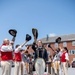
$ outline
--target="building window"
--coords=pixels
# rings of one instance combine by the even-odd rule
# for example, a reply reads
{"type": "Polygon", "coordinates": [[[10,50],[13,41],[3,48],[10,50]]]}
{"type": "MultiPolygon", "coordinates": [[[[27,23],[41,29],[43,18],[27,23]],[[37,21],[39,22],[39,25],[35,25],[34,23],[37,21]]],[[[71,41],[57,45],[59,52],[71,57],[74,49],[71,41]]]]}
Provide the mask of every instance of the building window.
{"type": "Polygon", "coordinates": [[[69,54],[71,54],[71,50],[69,50],[69,54]]]}
{"type": "Polygon", "coordinates": [[[63,42],[63,47],[67,47],[67,42],[63,42]]]}
{"type": "Polygon", "coordinates": [[[75,55],[73,54],[75,54],[75,50],[69,50],[69,54],[75,55]]]}
{"type": "Polygon", "coordinates": [[[72,46],[75,46],[75,41],[72,41],[72,46]]]}
{"type": "Polygon", "coordinates": [[[56,49],[58,47],[58,43],[57,43],[54,44],[56,49]]]}

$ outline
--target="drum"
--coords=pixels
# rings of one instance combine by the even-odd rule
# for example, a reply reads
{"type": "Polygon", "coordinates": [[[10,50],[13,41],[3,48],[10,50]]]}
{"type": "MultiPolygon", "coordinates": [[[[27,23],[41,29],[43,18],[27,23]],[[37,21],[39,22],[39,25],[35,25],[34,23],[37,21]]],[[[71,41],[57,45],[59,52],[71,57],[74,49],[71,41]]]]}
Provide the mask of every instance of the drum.
{"type": "Polygon", "coordinates": [[[35,66],[36,74],[39,75],[44,75],[45,67],[45,62],[43,58],[37,58],[35,61],[35,66]]]}

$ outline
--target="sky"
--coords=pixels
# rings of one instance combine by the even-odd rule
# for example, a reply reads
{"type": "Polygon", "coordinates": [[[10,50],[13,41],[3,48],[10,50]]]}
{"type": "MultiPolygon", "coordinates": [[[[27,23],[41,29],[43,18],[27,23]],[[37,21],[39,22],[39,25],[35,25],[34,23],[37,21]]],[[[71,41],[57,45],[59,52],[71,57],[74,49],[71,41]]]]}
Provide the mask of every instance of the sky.
{"type": "Polygon", "coordinates": [[[15,44],[22,44],[25,40],[26,34],[30,34],[32,36],[32,40],[27,43],[28,44],[32,43],[34,41],[32,32],[32,28],[37,28],[38,30],[38,39],[44,38],[48,35],[50,36],[57,35],[57,36],[69,34],[75,34],[75,0],[0,0],[0,45],[1,45],[4,39],[7,38],[10,40],[12,39],[12,36],[8,33],[9,29],[15,29],[17,30],[17,34],[15,42],[15,44]]]}

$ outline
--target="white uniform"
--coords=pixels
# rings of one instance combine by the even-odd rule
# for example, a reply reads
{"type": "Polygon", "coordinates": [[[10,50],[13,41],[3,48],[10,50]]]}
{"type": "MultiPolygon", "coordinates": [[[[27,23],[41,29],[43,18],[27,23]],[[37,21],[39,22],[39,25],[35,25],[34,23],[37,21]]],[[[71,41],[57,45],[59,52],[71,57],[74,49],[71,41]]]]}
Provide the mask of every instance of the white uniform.
{"type": "Polygon", "coordinates": [[[54,55],[53,63],[54,73],[58,75],[59,75],[60,69],[60,58],[62,54],[61,50],[60,52],[56,53],[55,57],[54,55]]]}
{"type": "Polygon", "coordinates": [[[44,59],[40,58],[38,58],[37,60],[36,58],[35,67],[37,75],[44,75],[45,67],[45,63],[44,59]]]}
{"type": "Polygon", "coordinates": [[[22,54],[22,58],[23,70],[23,74],[28,74],[29,70],[29,61],[30,61],[28,57],[23,53],[22,54]]]}
{"type": "Polygon", "coordinates": [[[2,45],[1,48],[1,65],[2,71],[2,75],[11,75],[11,65],[13,57],[12,56],[12,50],[13,52],[12,46],[8,45],[9,46],[5,45],[2,45]]]}
{"type": "MultiPolygon", "coordinates": [[[[20,46],[16,48],[14,53],[15,55],[15,66],[14,71],[14,75],[19,75],[19,73],[21,73],[21,60],[22,62],[21,54],[20,49],[21,51],[21,46],[20,46]]],[[[21,75],[22,74],[20,74],[20,75],[21,75]]]]}
{"type": "Polygon", "coordinates": [[[69,61],[69,57],[67,52],[63,52],[62,57],[61,57],[61,65],[62,65],[62,69],[63,69],[64,75],[68,75],[68,63],[66,62],[69,61]],[[66,60],[68,60],[66,61],[66,60]]]}

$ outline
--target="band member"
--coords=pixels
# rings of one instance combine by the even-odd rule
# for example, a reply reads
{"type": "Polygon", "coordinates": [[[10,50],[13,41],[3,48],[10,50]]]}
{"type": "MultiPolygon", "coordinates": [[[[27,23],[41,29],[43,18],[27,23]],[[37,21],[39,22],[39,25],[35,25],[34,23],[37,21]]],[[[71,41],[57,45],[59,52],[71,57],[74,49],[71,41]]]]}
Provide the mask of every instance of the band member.
{"type": "Polygon", "coordinates": [[[31,40],[31,36],[28,34],[26,34],[26,40],[25,38],[26,41],[21,45],[16,45],[15,54],[14,52],[15,56],[15,68],[14,75],[19,75],[19,71],[21,65],[21,74],[20,75],[23,75],[23,71],[22,73],[23,69],[23,65],[21,63],[22,59],[21,52],[19,51],[21,51],[23,46],[30,40],[31,40]]]}
{"type": "Polygon", "coordinates": [[[2,75],[11,75],[11,63],[13,58],[12,53],[13,49],[12,48],[13,42],[11,42],[7,39],[4,39],[3,43],[1,47],[1,51],[0,49],[1,53],[1,65],[2,71],[2,75]]]}
{"type": "Polygon", "coordinates": [[[14,54],[15,52],[15,66],[14,71],[14,75],[19,75],[19,74],[21,67],[22,56],[20,50],[21,52],[22,48],[26,43],[25,41],[22,45],[16,45],[16,48],[14,54]]]}
{"type": "Polygon", "coordinates": [[[28,53],[27,48],[26,50],[22,52],[22,58],[23,70],[23,74],[26,74],[27,75],[29,71],[29,64],[30,60],[28,56],[28,53]]]}
{"type": "Polygon", "coordinates": [[[40,41],[38,41],[36,46],[33,45],[32,48],[35,52],[35,59],[34,57],[35,61],[35,69],[38,75],[44,75],[45,67],[45,62],[48,61],[48,57],[47,50],[43,47],[42,42],[43,41],[38,40],[40,41]],[[42,58],[42,59],[41,60],[41,58],[42,58]]]}
{"type": "Polygon", "coordinates": [[[60,48],[57,48],[55,52],[54,58],[53,59],[54,71],[55,75],[59,75],[60,63],[60,59],[62,54],[60,48]]]}
{"type": "Polygon", "coordinates": [[[64,75],[68,75],[68,65],[69,59],[68,50],[65,46],[63,49],[63,52],[61,58],[61,63],[64,74],[64,75]]]}

